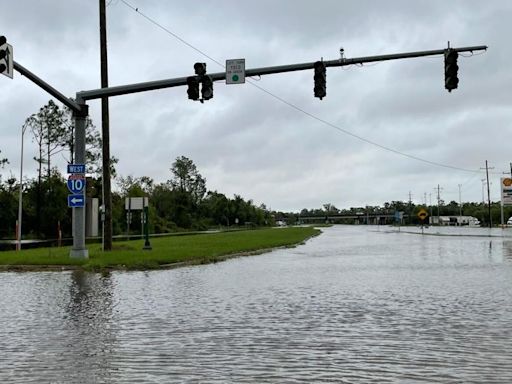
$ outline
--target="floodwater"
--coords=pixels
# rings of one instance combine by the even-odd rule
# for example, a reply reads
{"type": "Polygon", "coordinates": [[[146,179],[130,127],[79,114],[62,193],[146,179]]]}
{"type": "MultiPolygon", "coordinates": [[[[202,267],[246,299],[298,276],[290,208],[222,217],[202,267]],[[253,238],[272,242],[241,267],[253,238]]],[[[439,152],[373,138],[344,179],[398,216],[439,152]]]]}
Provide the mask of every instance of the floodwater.
{"type": "Polygon", "coordinates": [[[323,234],[296,248],[279,250],[263,255],[234,259],[216,264],[150,272],[115,272],[108,276],[78,272],[0,273],[0,383],[466,383],[512,383],[512,229],[495,231],[472,229],[465,234],[464,229],[429,229],[432,235],[413,234],[386,227],[364,226],[336,226],[323,229],[323,234]],[[436,236],[443,233],[458,236],[436,236]]]}

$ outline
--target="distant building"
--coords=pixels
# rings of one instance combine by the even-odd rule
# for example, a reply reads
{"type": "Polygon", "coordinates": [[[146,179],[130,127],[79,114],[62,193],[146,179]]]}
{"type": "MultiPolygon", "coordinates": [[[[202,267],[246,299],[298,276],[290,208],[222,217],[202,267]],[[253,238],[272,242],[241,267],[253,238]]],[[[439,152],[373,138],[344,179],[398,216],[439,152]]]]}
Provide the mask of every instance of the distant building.
{"type": "Polygon", "coordinates": [[[480,221],[476,218],[472,216],[431,216],[429,223],[432,225],[458,226],[465,226],[476,227],[480,226],[480,221]]]}

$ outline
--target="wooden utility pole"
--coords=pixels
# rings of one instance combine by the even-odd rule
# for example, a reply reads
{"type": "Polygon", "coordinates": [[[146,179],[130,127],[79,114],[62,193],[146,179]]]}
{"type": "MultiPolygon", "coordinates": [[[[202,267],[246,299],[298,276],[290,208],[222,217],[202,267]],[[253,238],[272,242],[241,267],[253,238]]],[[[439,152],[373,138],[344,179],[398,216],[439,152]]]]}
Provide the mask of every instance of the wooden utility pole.
{"type": "MultiPolygon", "coordinates": [[[[102,97],[102,176],[104,217],[103,226],[103,247],[104,251],[108,251],[112,250],[112,207],[111,184],[110,159],[109,119],[109,97],[102,97]]],[[[101,88],[108,88],[108,72],[107,49],[106,16],[106,7],[105,0],[99,0],[100,30],[100,49],[101,71],[101,88]]]]}
{"type": "Polygon", "coordinates": [[[487,185],[488,203],[488,212],[489,228],[493,227],[492,226],[491,206],[490,197],[490,192],[489,175],[488,170],[489,170],[488,166],[488,162],[487,159],[485,163],[486,165],[486,171],[487,185]]]}
{"type": "MultiPolygon", "coordinates": [[[[492,226],[491,206],[490,196],[490,192],[489,173],[489,169],[494,169],[494,167],[489,168],[488,166],[488,162],[486,159],[485,163],[486,177],[487,188],[488,202],[488,225],[490,229],[492,226]]],[[[483,198],[484,200],[484,195],[483,198]]]]}
{"type": "Polygon", "coordinates": [[[440,222],[440,190],[442,189],[439,184],[438,184],[437,188],[435,188],[437,191],[437,219],[438,225],[442,224],[440,222]]]}

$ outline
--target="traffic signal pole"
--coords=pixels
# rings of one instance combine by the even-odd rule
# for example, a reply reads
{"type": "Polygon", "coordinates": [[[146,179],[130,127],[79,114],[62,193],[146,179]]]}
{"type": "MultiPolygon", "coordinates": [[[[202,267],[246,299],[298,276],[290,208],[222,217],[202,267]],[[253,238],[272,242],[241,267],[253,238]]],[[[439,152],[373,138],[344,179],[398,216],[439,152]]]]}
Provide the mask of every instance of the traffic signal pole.
{"type": "MultiPolygon", "coordinates": [[[[103,98],[186,85],[190,82],[190,76],[184,77],[110,87],[77,92],[75,100],[69,99],[48,84],[19,64],[14,61],[14,69],[22,74],[67,106],[73,110],[75,122],[75,163],[85,164],[85,122],[88,115],[87,100],[103,98]]],[[[444,54],[446,49],[421,51],[384,55],[370,56],[354,58],[341,58],[336,60],[322,61],[325,67],[340,67],[357,64],[438,55],[444,54]]],[[[73,246],[70,253],[70,257],[88,258],[88,251],[85,245],[85,207],[73,207],[73,246]]],[[[244,72],[246,76],[258,76],[297,71],[315,69],[315,62],[306,63],[249,69],[244,72]]],[[[487,46],[482,45],[448,49],[455,52],[470,52],[486,50],[487,46]]],[[[226,72],[207,74],[212,81],[222,80],[226,79],[226,72]]],[[[199,82],[201,77],[196,76],[199,82]]]]}
{"type": "MultiPolygon", "coordinates": [[[[85,205],[81,207],[72,207],[72,222],[73,244],[72,248],[70,252],[70,257],[75,258],[84,259],[88,258],[88,251],[85,245],[85,224],[86,220],[85,211],[85,205]]],[[[86,121],[88,114],[88,106],[82,103],[81,99],[77,97],[77,100],[82,107],[80,111],[73,113],[75,124],[74,136],[75,134],[75,147],[74,160],[76,164],[85,164],[86,158],[86,121]]]]}

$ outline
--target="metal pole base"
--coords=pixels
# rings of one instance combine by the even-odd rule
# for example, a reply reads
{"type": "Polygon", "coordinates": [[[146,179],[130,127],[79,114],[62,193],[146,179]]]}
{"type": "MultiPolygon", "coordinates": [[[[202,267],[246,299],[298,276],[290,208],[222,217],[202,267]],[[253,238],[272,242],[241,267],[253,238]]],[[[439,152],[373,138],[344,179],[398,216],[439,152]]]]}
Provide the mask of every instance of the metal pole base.
{"type": "Polygon", "coordinates": [[[152,249],[151,245],[147,244],[145,245],[144,245],[142,249],[145,250],[152,250],[152,249]]]}
{"type": "Polygon", "coordinates": [[[88,253],[88,249],[71,249],[70,253],[70,257],[72,258],[81,259],[88,259],[89,257],[88,253]]]}

